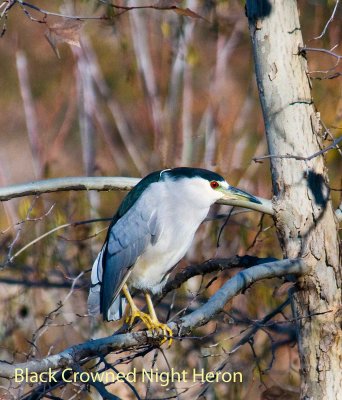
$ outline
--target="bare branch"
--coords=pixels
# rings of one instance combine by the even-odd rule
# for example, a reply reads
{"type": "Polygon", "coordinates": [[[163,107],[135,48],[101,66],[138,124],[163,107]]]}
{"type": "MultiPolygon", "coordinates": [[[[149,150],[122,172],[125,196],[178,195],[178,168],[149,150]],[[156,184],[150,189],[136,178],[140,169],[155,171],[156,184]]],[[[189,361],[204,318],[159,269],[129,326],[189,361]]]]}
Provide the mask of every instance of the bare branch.
{"type": "MultiPolygon", "coordinates": [[[[30,217],[28,213],[26,216],[26,218],[17,222],[12,225],[9,226],[0,232],[2,234],[6,233],[8,231],[13,228],[24,224],[28,222],[32,222],[41,221],[50,214],[55,206],[55,203],[50,206],[50,207],[47,212],[46,211],[43,215],[36,217],[30,217]]],[[[32,204],[28,211],[32,211],[33,206],[32,204]]]]}
{"type": "Polygon", "coordinates": [[[340,0],[336,0],[336,2],[332,13],[323,30],[320,35],[314,38],[315,39],[321,39],[325,34],[329,25],[334,19],[339,3],[340,0]]]}
{"type": "MultiPolygon", "coordinates": [[[[66,177],[64,178],[57,178],[26,183],[0,188],[0,201],[6,201],[14,198],[45,193],[75,190],[73,191],[90,190],[104,191],[123,190],[131,190],[140,180],[139,178],[119,177],[66,177]]],[[[247,202],[234,200],[220,200],[216,202],[219,204],[245,208],[257,211],[270,215],[274,215],[272,204],[270,200],[258,197],[261,204],[247,202]]],[[[336,215],[339,221],[342,221],[341,213],[337,210],[336,215]]],[[[263,158],[277,157],[270,155],[263,158]]],[[[335,141],[334,146],[337,146],[335,141]]],[[[336,140],[340,141],[340,138],[336,140]]]]}
{"type": "MultiPolygon", "coordinates": [[[[201,275],[205,275],[211,273],[240,268],[248,268],[252,266],[264,263],[277,261],[277,259],[269,258],[260,258],[248,255],[242,256],[237,255],[229,258],[210,259],[200,264],[191,265],[175,275],[173,279],[169,280],[166,285],[165,285],[161,294],[153,298],[154,304],[158,304],[168,293],[180,287],[184,283],[193,277],[201,275]]],[[[9,276],[0,278],[0,283],[11,285],[19,285],[31,288],[53,288],[62,289],[72,287],[73,282],[67,281],[55,281],[46,279],[38,280],[32,280],[25,277],[21,279],[16,279],[9,276]]],[[[75,289],[87,289],[89,285],[89,282],[81,282],[75,286],[74,284],[75,289]]],[[[76,223],[77,224],[92,222],[96,220],[89,220],[76,223]]],[[[110,218],[104,220],[112,220],[110,218]]]]}
{"type": "MultiPolygon", "coordinates": [[[[90,20],[112,20],[111,16],[102,15],[98,16],[94,16],[74,15],[52,12],[22,0],[9,0],[1,2],[0,9],[3,8],[0,15],[0,20],[4,19],[3,25],[0,34],[1,38],[5,33],[7,28],[6,24],[8,13],[13,6],[17,4],[28,18],[32,21],[42,24],[46,24],[48,15],[49,16],[81,21],[90,20]],[[36,18],[27,10],[30,9],[36,12],[42,14],[42,18],[36,18]]],[[[170,10],[175,12],[180,15],[194,18],[198,18],[208,22],[205,18],[188,8],[182,8],[174,5],[168,6],[159,6],[158,4],[141,6],[134,6],[130,7],[112,4],[110,2],[103,0],[99,0],[99,2],[116,10],[114,17],[118,17],[126,12],[138,9],[152,9],[162,11],[166,11],[170,10]]]]}
{"type": "Polygon", "coordinates": [[[0,34],[0,38],[3,37],[7,29],[7,16],[10,9],[16,4],[16,0],[6,0],[8,1],[3,1],[0,6],[0,10],[2,7],[3,9],[0,14],[0,20],[4,19],[4,20],[0,34]]]}
{"type": "MultiPolygon", "coordinates": [[[[342,76],[342,73],[340,72],[335,72],[327,76],[311,76],[311,79],[322,80],[330,80],[335,79],[341,76],[342,76]]],[[[311,74],[310,75],[314,73],[321,72],[319,71],[312,71],[307,73],[311,74]]],[[[330,71],[323,71],[325,74],[330,71]]]]}
{"type": "Polygon", "coordinates": [[[199,18],[208,22],[205,18],[198,14],[188,8],[183,9],[185,8],[178,7],[174,5],[168,6],[161,6],[157,4],[152,5],[132,6],[126,6],[113,4],[105,0],[98,0],[102,3],[112,7],[114,9],[119,10],[118,14],[116,15],[120,15],[129,11],[143,9],[152,9],[161,11],[165,11],[170,10],[175,12],[178,14],[194,18],[199,18]]]}
{"type": "Polygon", "coordinates": [[[96,190],[100,191],[121,190],[130,190],[141,180],[136,178],[114,177],[68,177],[66,178],[57,178],[39,181],[31,182],[0,188],[0,201],[6,201],[14,198],[45,193],[74,190],[74,191],[85,190],[96,190]]]}
{"type": "MultiPolygon", "coordinates": [[[[322,119],[323,118],[320,118],[320,122],[324,130],[322,137],[324,140],[328,137],[333,141],[334,141],[334,137],[330,130],[322,119]]],[[[336,145],[336,148],[340,155],[342,156],[342,149],[340,147],[336,145]]]]}
{"type": "MultiPolygon", "coordinates": [[[[10,261],[12,257],[12,254],[15,244],[19,239],[23,229],[22,224],[19,223],[19,227],[13,240],[9,247],[7,257],[7,262],[11,262],[10,261]]],[[[27,211],[26,216],[26,220],[28,220],[31,218],[30,215],[33,209],[36,199],[37,201],[37,196],[32,202],[30,206],[27,211]]]]}
{"type": "MultiPolygon", "coordinates": [[[[157,335],[150,332],[142,331],[114,335],[107,337],[88,341],[81,344],[70,347],[55,355],[48,356],[41,360],[31,360],[23,363],[13,364],[3,361],[0,362],[0,376],[6,378],[13,378],[17,368],[21,368],[27,371],[29,374],[33,372],[39,373],[50,369],[62,369],[68,367],[70,368],[76,364],[80,365],[90,359],[105,355],[116,350],[121,350],[143,346],[158,346],[163,336],[161,333],[157,335]]],[[[307,272],[307,267],[301,258],[294,260],[285,260],[257,265],[239,273],[229,280],[210,298],[208,302],[193,312],[176,322],[172,322],[168,324],[175,335],[182,337],[188,335],[192,330],[205,324],[223,310],[224,306],[229,300],[242,291],[245,290],[255,282],[260,280],[283,276],[289,274],[301,275],[307,272]]]]}
{"type": "Polygon", "coordinates": [[[45,20],[46,16],[48,16],[63,17],[61,18],[80,20],[108,20],[109,18],[105,16],[96,17],[92,16],[88,16],[72,15],[62,14],[48,11],[32,4],[25,2],[21,0],[15,0],[17,1],[13,1],[13,3],[19,3],[20,5],[23,9],[26,15],[31,19],[32,19],[32,18],[25,8],[26,7],[30,8],[34,10],[43,14],[45,19],[41,20],[37,20],[33,19],[34,20],[37,22],[44,23],[47,21],[45,20]]]}
{"type": "Polygon", "coordinates": [[[217,259],[212,259],[208,260],[203,263],[189,266],[181,272],[177,273],[173,279],[167,282],[163,289],[161,294],[152,299],[157,303],[169,292],[178,288],[185,282],[195,276],[203,275],[214,272],[228,270],[236,268],[248,268],[254,265],[263,264],[278,261],[278,260],[271,258],[260,258],[248,255],[242,256],[237,255],[229,258],[217,259]]]}
{"type": "Polygon", "coordinates": [[[290,304],[290,299],[288,298],[274,310],[259,321],[256,321],[255,323],[231,350],[229,353],[231,354],[237,350],[239,348],[250,340],[258,331],[265,324],[269,321],[276,315],[279,313],[286,307],[290,304]]]}
{"type": "MultiPolygon", "coordinates": [[[[9,251],[7,263],[11,263],[18,256],[28,248],[32,246],[46,237],[59,230],[64,229],[70,227],[75,227],[81,225],[83,225],[95,222],[107,221],[111,221],[113,219],[111,218],[94,218],[96,219],[91,219],[87,220],[72,222],[56,226],[56,227],[35,238],[35,239],[31,241],[25,245],[20,249],[12,256],[11,255],[12,251],[11,250],[14,244],[14,241],[9,251]]],[[[0,270],[2,266],[3,267],[4,266],[0,265],[0,270]]]]}
{"type": "MultiPolygon", "coordinates": [[[[226,303],[237,294],[246,289],[258,280],[284,276],[289,274],[302,275],[307,272],[307,268],[302,259],[290,260],[287,259],[279,261],[266,263],[252,267],[240,272],[228,281],[212,296],[208,302],[190,314],[181,319],[178,325],[179,329],[183,334],[188,331],[205,324],[223,309],[226,303]]],[[[171,323],[170,327],[174,328],[171,323]]]]}
{"type": "MultiPolygon", "coordinates": [[[[71,288],[72,284],[71,282],[55,282],[44,279],[40,280],[31,280],[26,278],[18,279],[13,278],[9,277],[1,277],[0,279],[0,283],[2,284],[13,285],[18,285],[30,288],[42,288],[46,289],[50,288],[65,289],[71,288]]],[[[86,286],[81,284],[75,286],[75,289],[81,289],[85,287],[86,286]]]]}
{"type": "Polygon", "coordinates": [[[311,155],[306,157],[302,156],[288,154],[284,155],[274,155],[276,154],[267,155],[259,157],[255,157],[254,156],[253,161],[258,162],[265,159],[275,158],[284,159],[294,159],[300,161],[309,161],[321,155],[330,150],[335,149],[339,150],[340,149],[338,145],[338,143],[342,141],[342,136],[332,141],[334,142],[330,144],[330,145],[323,149],[311,155]]]}
{"type": "Polygon", "coordinates": [[[331,50],[329,50],[322,48],[316,48],[308,47],[304,46],[299,48],[299,53],[304,54],[308,51],[325,53],[337,59],[338,62],[341,58],[342,60],[342,55],[339,55],[331,50]]]}
{"type": "MultiPolygon", "coordinates": [[[[110,191],[113,190],[130,190],[141,180],[137,178],[115,177],[66,177],[64,178],[57,178],[9,186],[10,187],[0,188],[0,201],[6,201],[15,198],[30,195],[62,191],[76,190],[74,191],[85,190],[110,191]]],[[[273,215],[273,211],[271,201],[266,199],[258,198],[262,204],[250,203],[233,200],[219,200],[218,203],[221,204],[248,208],[252,210],[263,212],[270,215],[273,215]]]]}

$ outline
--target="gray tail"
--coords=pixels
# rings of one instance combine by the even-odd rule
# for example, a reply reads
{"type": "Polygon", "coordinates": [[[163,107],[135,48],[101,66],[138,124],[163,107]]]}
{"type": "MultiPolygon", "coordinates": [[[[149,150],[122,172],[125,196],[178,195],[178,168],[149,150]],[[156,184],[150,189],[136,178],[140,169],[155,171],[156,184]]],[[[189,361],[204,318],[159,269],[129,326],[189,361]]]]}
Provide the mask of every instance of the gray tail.
{"type": "MultiPolygon", "coordinates": [[[[121,319],[124,313],[126,304],[127,302],[125,296],[118,295],[107,311],[107,315],[103,315],[103,319],[107,321],[115,321],[121,319]]],[[[90,288],[88,299],[88,310],[89,314],[94,316],[100,313],[100,297],[101,287],[99,282],[98,284],[94,285],[90,288]]]]}
{"type": "Polygon", "coordinates": [[[88,302],[88,311],[90,315],[95,316],[100,313],[100,285],[99,283],[91,286],[89,291],[88,302]]]}
{"type": "Polygon", "coordinates": [[[102,316],[108,321],[113,321],[121,319],[123,316],[127,302],[125,297],[120,295],[119,294],[108,310],[107,315],[108,316],[102,316]]]}

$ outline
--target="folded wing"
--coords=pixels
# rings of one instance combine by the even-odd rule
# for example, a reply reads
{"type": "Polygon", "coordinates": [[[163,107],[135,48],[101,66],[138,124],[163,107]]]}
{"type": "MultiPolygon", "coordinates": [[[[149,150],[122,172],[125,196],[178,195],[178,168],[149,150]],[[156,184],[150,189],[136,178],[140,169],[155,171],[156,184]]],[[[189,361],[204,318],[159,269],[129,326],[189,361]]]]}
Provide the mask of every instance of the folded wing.
{"type": "Polygon", "coordinates": [[[137,259],[145,250],[149,244],[153,245],[158,239],[161,230],[161,226],[159,226],[155,204],[153,197],[149,195],[150,187],[123,216],[113,222],[108,231],[106,242],[94,263],[92,270],[91,279],[92,284],[89,292],[88,305],[89,313],[94,315],[101,312],[106,320],[115,320],[121,318],[124,310],[125,300],[119,294],[129,275],[132,270],[137,259]]]}

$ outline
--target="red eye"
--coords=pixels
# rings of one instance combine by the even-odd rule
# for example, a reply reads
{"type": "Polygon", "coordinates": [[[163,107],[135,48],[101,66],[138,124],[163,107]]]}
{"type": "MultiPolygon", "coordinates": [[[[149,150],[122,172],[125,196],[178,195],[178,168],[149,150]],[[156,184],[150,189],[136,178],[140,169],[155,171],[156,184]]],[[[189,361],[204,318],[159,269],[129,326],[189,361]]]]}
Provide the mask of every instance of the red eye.
{"type": "Polygon", "coordinates": [[[211,188],[216,189],[219,187],[219,183],[216,181],[211,181],[210,184],[211,188]]]}

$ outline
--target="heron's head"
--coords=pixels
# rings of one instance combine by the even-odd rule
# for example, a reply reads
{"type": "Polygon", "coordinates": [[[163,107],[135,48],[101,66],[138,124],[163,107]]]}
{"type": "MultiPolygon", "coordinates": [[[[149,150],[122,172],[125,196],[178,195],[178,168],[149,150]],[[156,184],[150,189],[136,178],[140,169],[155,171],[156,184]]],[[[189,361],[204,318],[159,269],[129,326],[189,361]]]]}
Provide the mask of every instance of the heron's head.
{"type": "Polygon", "coordinates": [[[225,179],[220,175],[214,172],[205,169],[181,167],[162,171],[161,174],[161,180],[171,183],[173,187],[172,190],[177,191],[180,197],[184,197],[189,198],[193,203],[203,204],[204,207],[209,206],[217,201],[221,199],[226,200],[235,200],[240,203],[244,202],[261,203],[258,199],[252,195],[246,192],[229,185],[225,179]]]}

